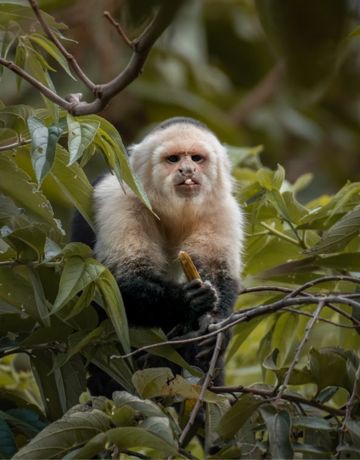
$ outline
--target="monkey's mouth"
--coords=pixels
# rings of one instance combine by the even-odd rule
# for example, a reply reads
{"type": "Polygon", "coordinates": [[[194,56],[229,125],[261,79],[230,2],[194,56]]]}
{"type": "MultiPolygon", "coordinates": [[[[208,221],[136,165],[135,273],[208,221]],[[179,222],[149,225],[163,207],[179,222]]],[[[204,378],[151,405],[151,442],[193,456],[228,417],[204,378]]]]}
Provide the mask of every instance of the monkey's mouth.
{"type": "Polygon", "coordinates": [[[176,184],[177,186],[178,187],[185,188],[183,189],[187,188],[191,189],[192,188],[200,187],[200,184],[196,179],[192,178],[187,178],[182,181],[176,184]]]}
{"type": "Polygon", "coordinates": [[[191,193],[189,194],[195,193],[199,191],[201,186],[199,182],[196,179],[192,178],[186,178],[176,184],[176,189],[177,189],[179,193],[186,194],[191,193]]]}

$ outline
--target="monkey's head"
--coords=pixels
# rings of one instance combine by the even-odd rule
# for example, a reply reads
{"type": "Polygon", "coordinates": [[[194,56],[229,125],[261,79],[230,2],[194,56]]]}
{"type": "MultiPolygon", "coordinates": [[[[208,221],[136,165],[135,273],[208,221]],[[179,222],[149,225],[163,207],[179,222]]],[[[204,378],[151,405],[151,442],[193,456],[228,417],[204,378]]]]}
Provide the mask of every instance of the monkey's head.
{"type": "Polygon", "coordinates": [[[150,197],[157,200],[161,199],[177,204],[190,201],[194,203],[202,204],[215,196],[219,197],[222,193],[231,193],[230,163],[224,148],[214,134],[204,125],[197,121],[190,118],[174,118],[165,121],[152,130],[140,143],[132,147],[130,158],[133,169],[142,182],[146,191],[150,197]]]}

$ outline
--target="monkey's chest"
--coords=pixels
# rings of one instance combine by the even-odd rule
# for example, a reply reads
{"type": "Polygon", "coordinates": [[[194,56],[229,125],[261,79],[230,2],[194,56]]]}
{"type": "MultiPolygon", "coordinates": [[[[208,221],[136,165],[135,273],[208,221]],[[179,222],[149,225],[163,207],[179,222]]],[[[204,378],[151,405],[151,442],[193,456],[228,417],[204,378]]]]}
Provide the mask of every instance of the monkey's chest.
{"type": "Polygon", "coordinates": [[[177,258],[169,257],[166,269],[166,277],[170,280],[179,283],[183,283],[187,281],[185,275],[183,271],[180,263],[178,259],[177,258]]]}

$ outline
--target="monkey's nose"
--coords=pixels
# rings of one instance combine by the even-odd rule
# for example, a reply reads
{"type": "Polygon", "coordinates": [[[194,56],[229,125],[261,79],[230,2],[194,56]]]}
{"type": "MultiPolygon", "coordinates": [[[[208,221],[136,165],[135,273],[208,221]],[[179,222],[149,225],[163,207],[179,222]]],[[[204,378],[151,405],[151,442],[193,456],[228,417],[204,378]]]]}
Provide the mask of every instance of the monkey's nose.
{"type": "Polygon", "coordinates": [[[191,177],[194,174],[195,170],[193,167],[189,166],[179,167],[179,172],[183,175],[187,177],[191,177]]]}

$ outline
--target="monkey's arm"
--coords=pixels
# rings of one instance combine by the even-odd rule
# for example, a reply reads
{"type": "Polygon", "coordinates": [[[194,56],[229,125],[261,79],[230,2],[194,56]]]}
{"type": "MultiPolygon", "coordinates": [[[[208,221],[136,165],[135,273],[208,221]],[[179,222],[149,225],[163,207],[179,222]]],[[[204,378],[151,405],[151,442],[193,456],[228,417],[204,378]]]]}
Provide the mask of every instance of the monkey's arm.
{"type": "Polygon", "coordinates": [[[117,278],[126,309],[129,323],[136,326],[153,327],[161,327],[167,331],[178,324],[186,325],[190,328],[203,313],[212,309],[216,299],[214,291],[207,286],[202,286],[198,280],[180,285],[171,281],[167,280],[161,275],[153,272],[149,269],[140,271],[138,270],[127,270],[117,278]]]}

